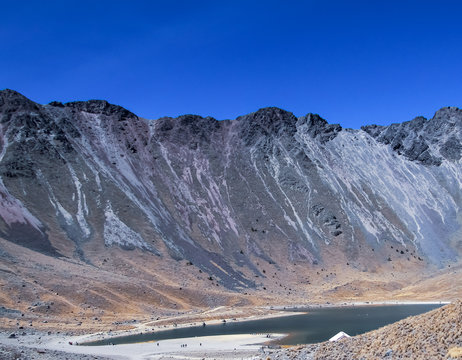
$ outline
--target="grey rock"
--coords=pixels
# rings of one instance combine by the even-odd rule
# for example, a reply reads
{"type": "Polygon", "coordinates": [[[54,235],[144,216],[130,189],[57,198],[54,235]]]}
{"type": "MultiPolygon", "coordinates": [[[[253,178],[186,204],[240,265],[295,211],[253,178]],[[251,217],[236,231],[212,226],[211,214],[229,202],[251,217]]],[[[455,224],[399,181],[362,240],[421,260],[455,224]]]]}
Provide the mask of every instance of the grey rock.
{"type": "Polygon", "coordinates": [[[460,160],[462,152],[462,146],[460,142],[455,136],[451,136],[440,148],[440,154],[445,158],[452,161],[456,161],[460,160]]]}
{"type": "Polygon", "coordinates": [[[460,135],[462,126],[462,111],[455,107],[446,107],[437,111],[432,119],[428,120],[423,117],[417,117],[411,121],[387,126],[370,125],[361,127],[361,129],[380,142],[390,146],[399,155],[405,156],[409,160],[418,162],[428,166],[441,166],[443,158],[452,161],[459,161],[462,151],[460,139],[460,135]]]}
{"type": "Polygon", "coordinates": [[[318,138],[321,144],[323,144],[335,138],[342,128],[339,124],[328,124],[326,120],[322,118],[317,114],[310,113],[305,116],[301,117],[298,121],[297,126],[301,128],[305,127],[308,134],[313,138],[318,138]]]}

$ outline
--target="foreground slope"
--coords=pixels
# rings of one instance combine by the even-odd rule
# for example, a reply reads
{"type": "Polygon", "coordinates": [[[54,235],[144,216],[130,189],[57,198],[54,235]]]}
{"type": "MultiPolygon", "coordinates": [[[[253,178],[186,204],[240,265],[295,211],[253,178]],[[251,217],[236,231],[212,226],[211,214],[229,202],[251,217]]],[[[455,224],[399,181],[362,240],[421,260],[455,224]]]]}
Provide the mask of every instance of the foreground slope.
{"type": "Polygon", "coordinates": [[[411,284],[413,275],[423,279],[450,266],[457,267],[461,252],[459,211],[461,203],[462,110],[443,107],[430,121],[420,117],[405,123],[386,126],[366,126],[359,130],[345,129],[328,123],[315,113],[298,118],[291,113],[277,108],[266,108],[233,120],[222,121],[190,115],[152,121],[140,118],[124,108],[98,100],[40,105],[11,90],[0,91],[0,259],[4,303],[14,307],[18,297],[28,298],[22,305],[62,296],[61,305],[67,312],[89,303],[96,309],[113,309],[122,304],[135,304],[130,311],[144,311],[152,306],[170,309],[204,305],[265,303],[271,299],[354,298],[399,292],[411,284]],[[258,298],[245,296],[260,293],[258,298]],[[79,293],[70,297],[76,287],[79,293]]]}
{"type": "Polygon", "coordinates": [[[435,359],[460,358],[462,351],[462,302],[457,301],[443,307],[421,315],[411,317],[368,333],[336,342],[327,342],[315,345],[309,345],[305,347],[296,347],[286,350],[277,351],[269,358],[312,359],[423,359],[435,359]]]}

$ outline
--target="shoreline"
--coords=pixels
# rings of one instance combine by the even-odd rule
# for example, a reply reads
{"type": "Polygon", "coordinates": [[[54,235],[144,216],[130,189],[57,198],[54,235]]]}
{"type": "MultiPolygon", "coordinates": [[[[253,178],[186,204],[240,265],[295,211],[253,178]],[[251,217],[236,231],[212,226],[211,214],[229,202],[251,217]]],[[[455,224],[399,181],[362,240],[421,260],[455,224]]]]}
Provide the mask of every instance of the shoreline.
{"type": "MultiPolygon", "coordinates": [[[[266,347],[268,341],[273,341],[288,335],[271,333],[265,334],[218,335],[171,339],[128,344],[90,346],[81,343],[109,339],[152,332],[157,333],[166,331],[176,328],[185,328],[199,326],[194,322],[186,322],[173,326],[174,321],[178,320],[178,316],[159,320],[157,321],[163,323],[171,321],[170,325],[160,325],[156,329],[155,322],[150,321],[136,325],[136,328],[128,330],[99,332],[81,335],[52,334],[36,331],[26,336],[18,336],[12,339],[8,338],[9,334],[5,331],[0,332],[0,344],[21,347],[48,352],[59,351],[76,355],[75,359],[81,359],[85,355],[114,359],[131,359],[135,360],[164,358],[168,356],[179,358],[206,358],[212,357],[217,359],[250,358],[257,356],[259,351],[266,347]]],[[[294,310],[309,310],[310,308],[335,307],[368,306],[393,305],[447,304],[447,301],[375,301],[373,302],[349,302],[322,304],[311,304],[262,307],[261,309],[270,312],[265,314],[230,318],[229,313],[225,316],[227,322],[240,322],[297,315],[308,312],[294,310]]],[[[205,322],[209,325],[219,324],[223,321],[216,319],[205,322]]],[[[216,309],[204,311],[205,315],[216,309]]],[[[187,320],[189,316],[182,316],[183,320],[187,320]]]]}
{"type": "MultiPolygon", "coordinates": [[[[70,338],[69,341],[76,342],[81,346],[105,346],[103,345],[86,345],[87,343],[95,341],[107,340],[120,337],[130,336],[134,336],[147,333],[160,333],[176,329],[200,327],[200,324],[192,323],[185,323],[174,325],[164,325],[157,328],[153,327],[147,327],[146,324],[152,324],[151,320],[150,322],[139,324],[136,329],[126,330],[121,330],[116,332],[112,332],[100,333],[102,332],[81,335],[70,338]]],[[[279,311],[275,313],[260,315],[254,315],[243,317],[237,317],[230,319],[225,319],[227,323],[232,323],[252,321],[254,320],[269,319],[288,316],[293,316],[306,313],[306,311],[279,311]]],[[[223,320],[214,320],[205,321],[206,325],[218,325],[223,323],[223,320]]],[[[161,320],[167,322],[169,318],[161,320]]]]}
{"type": "MultiPolygon", "coordinates": [[[[208,325],[217,325],[223,323],[223,319],[230,323],[243,322],[255,320],[268,319],[289,316],[293,316],[307,313],[311,309],[362,306],[402,305],[445,305],[451,303],[450,301],[391,301],[369,301],[353,302],[306,304],[282,306],[272,306],[260,307],[263,309],[277,312],[258,315],[253,315],[241,317],[234,317],[230,318],[225,316],[221,319],[204,321],[186,322],[174,325],[174,320],[179,317],[172,317],[159,320],[157,322],[169,322],[169,325],[159,325],[156,329],[155,321],[151,321],[139,324],[134,329],[93,333],[81,335],[72,338],[71,342],[78,342],[83,347],[85,343],[127,336],[133,336],[146,333],[159,333],[176,329],[199,327],[201,322],[205,322],[208,325]]],[[[216,310],[212,309],[201,314],[205,314],[216,310]]],[[[183,316],[187,318],[187,314],[183,316]]]]}

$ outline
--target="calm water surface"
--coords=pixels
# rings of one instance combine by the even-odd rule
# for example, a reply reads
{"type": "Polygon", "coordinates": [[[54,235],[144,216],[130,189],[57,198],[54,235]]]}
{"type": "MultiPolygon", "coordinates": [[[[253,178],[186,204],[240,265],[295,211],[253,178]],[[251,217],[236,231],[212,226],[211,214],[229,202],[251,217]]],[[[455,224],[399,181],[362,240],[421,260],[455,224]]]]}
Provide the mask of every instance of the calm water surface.
{"type": "Polygon", "coordinates": [[[133,343],[200,336],[235,334],[270,333],[283,333],[288,335],[276,343],[280,344],[289,345],[314,343],[327,340],[340,331],[344,331],[352,336],[366,332],[400,320],[409,316],[421,314],[441,306],[440,304],[419,304],[417,305],[377,305],[346,307],[316,308],[298,308],[297,311],[305,311],[309,313],[266,319],[238,322],[229,322],[221,324],[184,328],[180,328],[163,331],[114,338],[85,344],[90,345],[126,344],[133,343]]]}

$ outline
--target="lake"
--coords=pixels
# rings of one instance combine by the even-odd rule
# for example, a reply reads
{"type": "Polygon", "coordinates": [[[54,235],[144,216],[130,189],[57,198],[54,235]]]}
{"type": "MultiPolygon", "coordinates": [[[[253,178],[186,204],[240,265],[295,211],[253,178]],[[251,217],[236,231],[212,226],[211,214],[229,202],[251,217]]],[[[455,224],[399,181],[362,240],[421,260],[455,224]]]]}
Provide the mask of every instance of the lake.
{"type": "Polygon", "coordinates": [[[275,343],[282,345],[306,344],[325,341],[342,330],[352,336],[373,330],[408,317],[426,312],[442,306],[438,304],[407,304],[405,305],[374,305],[316,308],[298,308],[294,311],[307,313],[264,319],[238,322],[230,321],[220,324],[183,328],[177,328],[163,331],[124,336],[88,343],[84,345],[95,345],[124,344],[201,336],[236,334],[273,333],[289,334],[275,343]]]}

